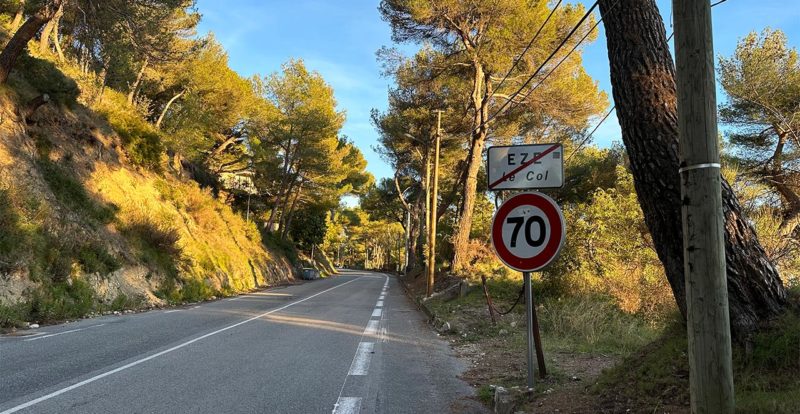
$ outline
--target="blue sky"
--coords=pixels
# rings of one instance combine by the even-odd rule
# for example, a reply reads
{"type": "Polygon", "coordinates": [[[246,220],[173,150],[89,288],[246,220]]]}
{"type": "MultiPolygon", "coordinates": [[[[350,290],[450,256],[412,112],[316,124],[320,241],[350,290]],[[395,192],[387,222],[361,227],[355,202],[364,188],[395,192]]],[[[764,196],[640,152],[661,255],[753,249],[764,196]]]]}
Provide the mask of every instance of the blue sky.
{"type": "MultiPolygon", "coordinates": [[[[389,25],[382,21],[377,9],[380,0],[198,0],[198,7],[203,16],[200,33],[213,32],[229,53],[231,67],[242,75],[267,74],[280,70],[281,64],[292,58],[302,58],[310,69],[318,71],[334,89],[339,107],[347,112],[347,120],[343,132],[361,148],[369,164],[367,169],[377,177],[391,176],[392,171],[372,149],[377,143],[377,133],[369,122],[371,108],[386,109],[390,79],[383,78],[374,54],[382,45],[392,46],[389,25]]],[[[729,56],[735,48],[737,40],[753,30],[759,31],[767,26],[784,30],[791,46],[800,46],[800,5],[790,0],[729,0],[713,9],[715,54],[729,56]]],[[[600,33],[596,42],[584,50],[584,63],[587,71],[609,95],[611,90],[604,34],[600,33]]],[[[595,134],[595,143],[604,147],[620,139],[619,125],[613,114],[595,134]]],[[[672,0],[658,0],[669,33],[672,0]]],[[[407,45],[404,50],[414,50],[407,45]]]]}

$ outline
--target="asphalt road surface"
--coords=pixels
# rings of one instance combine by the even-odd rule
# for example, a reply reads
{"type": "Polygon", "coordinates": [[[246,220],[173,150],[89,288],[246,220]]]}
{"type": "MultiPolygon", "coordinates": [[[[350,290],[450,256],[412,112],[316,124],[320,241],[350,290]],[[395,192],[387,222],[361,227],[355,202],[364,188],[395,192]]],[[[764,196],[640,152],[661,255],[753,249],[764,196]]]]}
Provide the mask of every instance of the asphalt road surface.
{"type": "Polygon", "coordinates": [[[21,413],[485,413],[481,405],[469,398],[475,391],[457,377],[465,367],[452,354],[448,346],[431,331],[395,279],[378,273],[344,272],[338,277],[258,292],[194,306],[118,316],[109,316],[37,329],[33,335],[0,337],[0,414],[21,413]]]}

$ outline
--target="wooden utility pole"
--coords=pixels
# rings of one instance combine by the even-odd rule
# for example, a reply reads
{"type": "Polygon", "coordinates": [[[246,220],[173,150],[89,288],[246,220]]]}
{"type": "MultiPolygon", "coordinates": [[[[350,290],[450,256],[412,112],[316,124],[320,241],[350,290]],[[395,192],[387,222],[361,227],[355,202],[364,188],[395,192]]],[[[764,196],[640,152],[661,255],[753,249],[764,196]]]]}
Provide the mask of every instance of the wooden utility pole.
{"type": "Polygon", "coordinates": [[[424,227],[425,243],[423,253],[425,257],[425,274],[427,278],[429,269],[431,265],[431,260],[429,247],[430,245],[430,232],[429,234],[431,216],[430,213],[430,190],[431,162],[430,157],[431,159],[430,140],[425,145],[425,222],[425,229],[424,227]]]}
{"type": "Polygon", "coordinates": [[[437,128],[435,136],[434,150],[433,183],[433,188],[430,195],[431,211],[429,230],[429,265],[427,269],[427,296],[432,296],[435,281],[436,245],[438,198],[439,162],[441,134],[441,116],[442,112],[440,109],[437,113],[437,128]]]}
{"type": "Polygon", "coordinates": [[[673,0],[677,76],[678,122],[680,149],[684,261],[688,327],[691,407],[693,413],[733,413],[735,408],[732,366],[732,357],[725,256],[724,225],[717,129],[714,62],[710,5],[708,1],[688,0],[673,0]]]}

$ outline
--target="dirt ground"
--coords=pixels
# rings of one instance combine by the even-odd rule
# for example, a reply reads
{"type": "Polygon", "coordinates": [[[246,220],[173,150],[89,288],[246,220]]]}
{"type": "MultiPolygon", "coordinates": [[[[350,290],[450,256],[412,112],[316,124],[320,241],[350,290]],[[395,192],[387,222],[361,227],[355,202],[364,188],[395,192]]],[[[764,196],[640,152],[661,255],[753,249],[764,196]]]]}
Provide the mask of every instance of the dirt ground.
{"type": "MultiPolygon", "coordinates": [[[[434,326],[451,344],[457,355],[465,361],[469,368],[461,377],[479,390],[478,399],[489,405],[493,390],[490,386],[522,387],[526,384],[527,362],[525,350],[524,319],[521,315],[513,313],[499,318],[497,326],[492,326],[487,307],[465,306],[446,315],[435,314],[434,326]],[[449,330],[442,326],[445,320],[449,325],[449,330]]],[[[644,407],[614,395],[592,391],[593,387],[604,370],[611,368],[621,361],[621,356],[598,353],[592,354],[549,349],[545,343],[545,362],[548,375],[543,380],[537,376],[532,396],[528,399],[522,398],[514,412],[539,413],[687,413],[686,407],[678,406],[644,407]]],[[[425,289],[425,278],[409,275],[405,283],[412,295],[423,294],[425,289]]],[[[455,278],[441,278],[437,282],[437,292],[459,281],[455,278]]]]}

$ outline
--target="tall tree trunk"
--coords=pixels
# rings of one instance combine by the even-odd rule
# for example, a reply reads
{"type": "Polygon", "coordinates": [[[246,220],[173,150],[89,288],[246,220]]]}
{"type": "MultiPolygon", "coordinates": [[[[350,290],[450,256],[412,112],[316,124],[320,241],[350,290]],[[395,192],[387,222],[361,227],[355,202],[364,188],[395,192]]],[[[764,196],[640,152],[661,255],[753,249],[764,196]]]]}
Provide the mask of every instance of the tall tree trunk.
{"type": "MultiPolygon", "coordinates": [[[[685,283],[683,268],[681,201],[680,189],[676,91],[674,67],[662,20],[654,0],[599,0],[606,31],[613,94],[622,131],[622,136],[630,161],[635,186],[647,225],[654,240],[657,253],[665,268],[666,274],[681,312],[686,316],[685,283]],[[615,2],[621,3],[614,9],[615,2]]],[[[723,181],[722,186],[726,233],[726,261],[732,331],[740,339],[756,328],[758,323],[779,313],[786,301],[786,294],[776,269],[769,261],[757,238],[755,231],[744,215],[736,197],[728,183],[723,181]]]]}
{"type": "Polygon", "coordinates": [[[146,57],[140,69],[134,82],[130,87],[129,93],[127,97],[128,104],[133,105],[139,87],[143,79],[144,75],[149,63],[149,59],[150,58],[146,57]]]}
{"type": "Polygon", "coordinates": [[[25,22],[15,33],[6,46],[0,54],[0,85],[5,83],[17,59],[24,50],[30,40],[38,33],[40,29],[52,19],[64,0],[48,0],[44,5],[25,21],[25,22]]]}
{"type": "Polygon", "coordinates": [[[278,223],[278,230],[279,234],[283,233],[288,215],[288,211],[289,203],[297,181],[299,174],[298,173],[292,175],[287,188],[283,196],[283,200],[280,204],[279,209],[281,213],[278,223]]]}
{"type": "Polygon", "coordinates": [[[174,102],[185,94],[186,90],[184,89],[169,100],[162,111],[155,125],[156,129],[161,129],[161,125],[169,109],[174,102]]]}
{"type": "Polygon", "coordinates": [[[61,46],[60,31],[60,22],[63,15],[63,10],[64,8],[63,3],[59,8],[56,14],[53,19],[53,23],[52,40],[56,50],[59,61],[62,62],[66,60],[61,46]]]}
{"type": "Polygon", "coordinates": [[[469,255],[469,243],[472,221],[477,189],[477,178],[483,158],[483,154],[488,130],[487,124],[489,105],[488,98],[491,94],[491,84],[481,64],[476,61],[473,65],[475,78],[473,87],[472,102],[474,113],[474,124],[476,129],[473,133],[472,140],[466,164],[466,174],[463,185],[461,205],[458,222],[453,239],[453,258],[451,266],[452,271],[459,272],[465,268],[467,259],[469,255]]]}
{"type": "Polygon", "coordinates": [[[305,181],[301,179],[301,181],[298,187],[297,191],[289,209],[287,213],[287,218],[283,230],[281,238],[285,240],[287,238],[296,209],[297,203],[301,195],[303,187],[305,181]]]}
{"type": "Polygon", "coordinates": [[[293,163],[291,159],[292,155],[292,148],[291,141],[289,141],[284,149],[285,151],[283,173],[279,190],[275,195],[275,200],[271,211],[269,220],[266,224],[267,232],[273,232],[273,227],[276,221],[281,197],[288,182],[289,173],[293,167],[293,163]]]}
{"type": "Polygon", "coordinates": [[[51,34],[53,31],[54,24],[58,15],[58,11],[44,26],[41,32],[39,42],[39,52],[44,55],[50,55],[50,46],[51,34]]]}
{"type": "Polygon", "coordinates": [[[11,32],[16,32],[22,22],[24,15],[25,8],[26,4],[26,0],[20,0],[14,19],[11,26],[11,32]]]}

